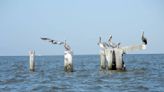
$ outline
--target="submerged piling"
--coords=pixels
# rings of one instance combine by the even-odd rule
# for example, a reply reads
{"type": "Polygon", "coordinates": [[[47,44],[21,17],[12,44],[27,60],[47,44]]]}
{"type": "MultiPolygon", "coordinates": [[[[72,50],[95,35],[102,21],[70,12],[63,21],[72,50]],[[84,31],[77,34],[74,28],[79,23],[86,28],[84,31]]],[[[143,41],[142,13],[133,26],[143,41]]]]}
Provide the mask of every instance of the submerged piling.
{"type": "Polygon", "coordinates": [[[35,71],[35,51],[29,51],[29,67],[30,71],[35,71]]]}

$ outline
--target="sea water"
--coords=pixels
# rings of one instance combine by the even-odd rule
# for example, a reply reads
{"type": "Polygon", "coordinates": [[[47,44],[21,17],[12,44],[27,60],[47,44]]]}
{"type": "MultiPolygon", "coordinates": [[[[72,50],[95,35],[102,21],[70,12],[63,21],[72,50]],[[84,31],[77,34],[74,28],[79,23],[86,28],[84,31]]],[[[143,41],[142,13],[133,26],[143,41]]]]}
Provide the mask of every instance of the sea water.
{"type": "Polygon", "coordinates": [[[64,71],[64,56],[36,56],[35,63],[36,67],[34,72],[29,71],[29,56],[0,56],[0,92],[164,92],[164,54],[132,54],[124,56],[124,61],[126,65],[126,71],[121,71],[107,70],[101,71],[99,66],[100,62],[98,55],[75,55],[73,58],[74,72],[69,72],[69,73],[64,71]]]}

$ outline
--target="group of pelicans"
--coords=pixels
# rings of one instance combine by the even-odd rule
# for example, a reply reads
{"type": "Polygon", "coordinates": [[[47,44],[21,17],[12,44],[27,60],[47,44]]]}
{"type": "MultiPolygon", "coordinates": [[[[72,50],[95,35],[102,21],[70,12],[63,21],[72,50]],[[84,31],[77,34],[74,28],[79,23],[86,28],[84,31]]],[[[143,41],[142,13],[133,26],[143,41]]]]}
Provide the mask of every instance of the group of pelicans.
{"type": "MultiPolygon", "coordinates": [[[[72,58],[73,52],[71,48],[68,44],[66,40],[64,41],[59,41],[48,38],[41,38],[41,40],[43,40],[55,45],[63,45],[65,49],[64,54],[64,70],[67,71],[71,71],[71,72],[73,71],[73,67],[72,58]]],[[[99,45],[100,49],[100,51],[105,51],[106,49],[110,49],[114,50],[115,49],[120,48],[120,44],[121,44],[120,42],[116,44],[117,43],[112,42],[112,35],[110,35],[108,41],[109,42],[102,42],[101,37],[99,37],[99,40],[97,44],[99,45]]],[[[143,45],[147,45],[147,40],[144,36],[144,31],[142,34],[141,40],[142,38],[142,43],[143,45]]],[[[100,56],[100,63],[102,63],[101,58],[100,56]]],[[[112,58],[111,56],[110,58],[112,58]]]]}
{"type": "MultiPolygon", "coordinates": [[[[101,41],[101,37],[99,37],[99,41],[98,44],[101,49],[106,49],[110,47],[113,48],[119,48],[119,47],[121,43],[122,42],[117,43],[117,44],[113,42],[112,41],[112,35],[110,35],[109,38],[108,43],[104,42],[101,41]]],[[[144,37],[144,32],[142,32],[142,39],[141,37],[143,44],[147,45],[147,38],[144,37]]]]}

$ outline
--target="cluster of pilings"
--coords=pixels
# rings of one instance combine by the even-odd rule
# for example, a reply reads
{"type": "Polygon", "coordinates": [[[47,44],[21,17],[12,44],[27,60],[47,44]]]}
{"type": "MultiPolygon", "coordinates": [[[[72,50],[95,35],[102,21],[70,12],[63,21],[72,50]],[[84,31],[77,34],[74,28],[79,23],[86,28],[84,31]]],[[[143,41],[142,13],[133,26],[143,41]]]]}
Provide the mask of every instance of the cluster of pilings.
{"type": "Polygon", "coordinates": [[[100,70],[107,70],[105,69],[112,70],[124,70],[126,69],[125,64],[123,59],[123,55],[128,52],[139,50],[143,50],[146,49],[147,41],[148,40],[144,37],[143,32],[142,37],[142,44],[134,45],[133,45],[122,47],[118,46],[120,45],[120,43],[116,44],[111,41],[112,37],[111,35],[108,42],[109,43],[103,42],[101,42],[101,38],[100,36],[98,44],[100,48],[100,70]]]}
{"type": "MultiPolygon", "coordinates": [[[[101,42],[101,36],[99,39],[98,46],[99,44],[100,50],[100,70],[124,70],[126,69],[125,64],[123,59],[123,55],[126,53],[131,51],[142,50],[146,49],[147,41],[148,40],[144,37],[143,32],[142,37],[142,44],[137,45],[133,45],[122,47],[120,47],[120,43],[116,44],[111,41],[112,37],[111,35],[108,42],[109,43],[101,42]]],[[[59,45],[64,44],[65,51],[64,52],[64,70],[67,72],[73,72],[73,52],[71,48],[66,42],[67,41],[63,42],[54,40],[52,40],[48,38],[40,38],[43,40],[50,42],[52,44],[57,44],[59,45]]],[[[30,51],[29,54],[29,67],[30,71],[35,71],[35,51],[30,51]]]]}
{"type": "Polygon", "coordinates": [[[115,49],[106,49],[102,52],[101,50],[100,55],[100,70],[106,70],[104,69],[113,70],[125,70],[126,69],[123,59],[124,51],[123,50],[118,48],[113,48],[115,49]]]}

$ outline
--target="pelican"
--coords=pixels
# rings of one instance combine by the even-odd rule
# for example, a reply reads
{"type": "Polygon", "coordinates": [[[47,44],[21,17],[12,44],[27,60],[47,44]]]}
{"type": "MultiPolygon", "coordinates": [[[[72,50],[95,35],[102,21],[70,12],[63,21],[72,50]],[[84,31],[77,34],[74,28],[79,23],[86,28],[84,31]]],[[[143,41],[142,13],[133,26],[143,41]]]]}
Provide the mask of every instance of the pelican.
{"type": "Polygon", "coordinates": [[[41,38],[41,39],[49,42],[53,44],[56,44],[61,45],[65,43],[61,41],[54,40],[47,38],[41,38]]]}
{"type": "Polygon", "coordinates": [[[43,40],[53,43],[57,42],[56,41],[48,38],[41,38],[41,40],[43,40]]]}
{"type": "Polygon", "coordinates": [[[115,48],[117,47],[117,44],[113,43],[112,40],[112,35],[110,35],[108,42],[110,47],[115,48]]]}
{"type": "Polygon", "coordinates": [[[117,48],[120,48],[120,43],[121,45],[120,41],[117,45],[117,48]]]}
{"type": "Polygon", "coordinates": [[[146,46],[147,44],[147,38],[144,37],[144,32],[142,32],[142,41],[146,46]]]}
{"type": "Polygon", "coordinates": [[[65,39],[64,46],[65,50],[67,51],[71,51],[71,47],[66,43],[66,41],[65,39]]]}
{"type": "Polygon", "coordinates": [[[109,45],[105,42],[101,42],[101,37],[99,37],[99,42],[97,44],[101,47],[99,48],[105,49],[109,47],[109,45]]]}
{"type": "Polygon", "coordinates": [[[64,70],[69,72],[73,72],[73,60],[72,62],[73,56],[73,51],[72,51],[70,46],[66,43],[66,41],[65,39],[64,46],[65,49],[64,54],[64,70]]]}

